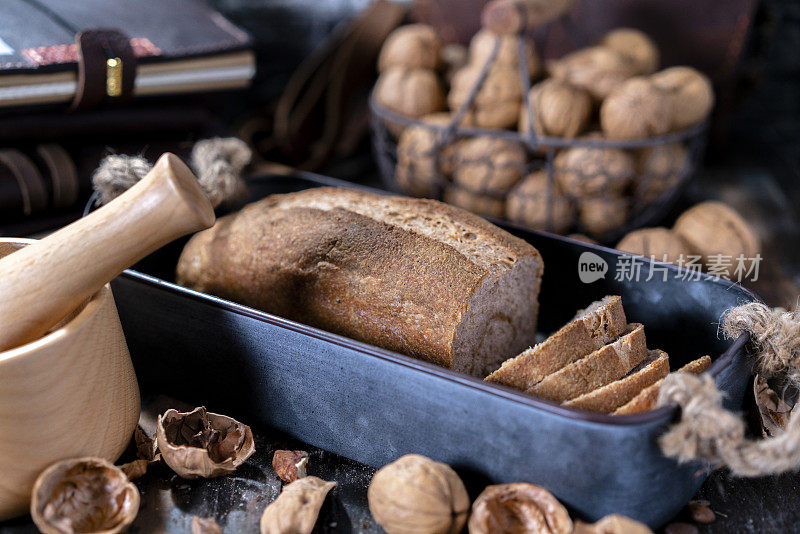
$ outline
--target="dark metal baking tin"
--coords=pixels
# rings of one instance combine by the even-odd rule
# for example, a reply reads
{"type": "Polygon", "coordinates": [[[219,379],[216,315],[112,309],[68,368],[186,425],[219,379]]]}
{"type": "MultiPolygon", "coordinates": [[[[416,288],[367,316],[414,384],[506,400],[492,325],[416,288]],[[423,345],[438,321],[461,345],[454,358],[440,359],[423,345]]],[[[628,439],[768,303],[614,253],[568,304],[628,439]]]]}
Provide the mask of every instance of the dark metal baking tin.
{"type": "MultiPolygon", "coordinates": [[[[476,489],[488,483],[526,481],[545,486],[577,513],[593,520],[609,513],[621,513],[657,527],[673,517],[698,489],[707,474],[706,465],[680,465],[660,454],[656,439],[677,418],[677,411],[666,407],[639,415],[617,417],[574,410],[500,386],[192,290],[170,283],[182,241],[162,249],[112,282],[119,311],[141,387],[221,410],[247,413],[252,420],[275,427],[313,445],[377,468],[407,453],[420,453],[454,466],[476,489]]],[[[703,354],[717,355],[711,370],[730,410],[740,408],[750,371],[744,350],[746,335],[729,344],[718,336],[718,322],[725,309],[757,298],[742,287],[704,277],[697,281],[676,281],[677,269],[669,268],[669,280],[614,281],[619,254],[611,250],[543,233],[510,228],[538,248],[545,262],[539,324],[541,332],[552,332],[569,320],[576,310],[607,294],[621,294],[629,321],[645,323],[649,347],[668,350],[673,369],[703,354]],[[610,264],[607,277],[587,285],[578,280],[578,258],[583,251],[592,251],[610,264]]],[[[266,177],[250,184],[254,198],[322,185],[349,185],[333,180],[304,175],[266,177]]]]}

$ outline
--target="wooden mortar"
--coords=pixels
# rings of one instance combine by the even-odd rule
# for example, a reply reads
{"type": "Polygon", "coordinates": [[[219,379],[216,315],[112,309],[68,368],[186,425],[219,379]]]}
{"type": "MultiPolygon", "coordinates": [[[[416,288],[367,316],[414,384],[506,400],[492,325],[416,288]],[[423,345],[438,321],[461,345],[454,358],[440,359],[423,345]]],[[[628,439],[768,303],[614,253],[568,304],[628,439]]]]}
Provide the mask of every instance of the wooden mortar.
{"type": "Polygon", "coordinates": [[[104,207],[41,240],[0,239],[0,423],[0,521],[27,512],[32,486],[39,473],[53,462],[73,457],[96,456],[114,462],[127,447],[138,420],[141,405],[138,386],[109,283],[121,271],[161,246],[182,235],[212,226],[214,219],[213,210],[190,170],[172,154],[165,154],[143,180],[104,207]]]}

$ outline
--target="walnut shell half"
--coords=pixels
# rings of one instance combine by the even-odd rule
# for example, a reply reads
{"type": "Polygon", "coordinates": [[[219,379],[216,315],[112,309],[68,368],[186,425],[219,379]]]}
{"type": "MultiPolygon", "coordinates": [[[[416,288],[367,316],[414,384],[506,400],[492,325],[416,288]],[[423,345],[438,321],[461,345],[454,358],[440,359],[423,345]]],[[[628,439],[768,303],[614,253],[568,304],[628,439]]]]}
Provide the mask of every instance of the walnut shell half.
{"type": "Polygon", "coordinates": [[[163,459],[171,469],[183,478],[214,477],[232,472],[256,451],[251,428],[229,417],[209,412],[202,406],[190,412],[184,413],[171,409],[158,417],[157,438],[158,446],[163,459]]]}
{"type": "Polygon", "coordinates": [[[316,522],[321,508],[327,495],[337,484],[336,482],[326,481],[314,476],[309,476],[297,480],[285,486],[277,499],[268,505],[262,515],[260,522],[260,534],[310,534],[316,522]]]}
{"type": "Polygon", "coordinates": [[[368,498],[369,508],[377,523],[390,534],[455,534],[461,531],[465,523],[470,503],[465,487],[456,473],[448,465],[434,461],[421,455],[408,454],[378,470],[372,480],[368,489],[368,498]]]}
{"type": "Polygon", "coordinates": [[[136,487],[121,470],[102,458],[86,457],[56,462],[40,474],[32,488],[31,515],[36,525],[43,534],[97,533],[110,534],[121,532],[131,524],[138,513],[140,496],[136,487]]]}
{"type": "Polygon", "coordinates": [[[522,534],[550,533],[555,534],[572,534],[573,524],[565,508],[553,495],[543,488],[527,483],[511,483],[507,484],[488,486],[478,497],[473,505],[469,525],[469,534],[490,534],[502,532],[512,532],[522,534]]]}

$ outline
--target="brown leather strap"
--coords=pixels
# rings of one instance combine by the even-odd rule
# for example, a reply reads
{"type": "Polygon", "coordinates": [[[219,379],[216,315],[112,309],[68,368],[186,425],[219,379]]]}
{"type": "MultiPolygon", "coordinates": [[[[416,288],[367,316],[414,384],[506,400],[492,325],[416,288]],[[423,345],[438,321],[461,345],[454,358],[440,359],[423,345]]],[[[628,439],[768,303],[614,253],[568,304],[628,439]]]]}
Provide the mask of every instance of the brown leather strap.
{"type": "Polygon", "coordinates": [[[108,98],[119,102],[131,97],[134,86],[137,60],[129,39],[122,31],[115,29],[93,29],[82,31],[75,36],[78,47],[78,85],[71,109],[81,109],[98,106],[108,98]]]}
{"type": "Polygon", "coordinates": [[[0,154],[0,163],[10,170],[18,184],[23,203],[23,212],[26,216],[39,211],[46,209],[48,202],[47,192],[44,181],[39,171],[32,161],[20,151],[15,149],[1,149],[0,154]]]}

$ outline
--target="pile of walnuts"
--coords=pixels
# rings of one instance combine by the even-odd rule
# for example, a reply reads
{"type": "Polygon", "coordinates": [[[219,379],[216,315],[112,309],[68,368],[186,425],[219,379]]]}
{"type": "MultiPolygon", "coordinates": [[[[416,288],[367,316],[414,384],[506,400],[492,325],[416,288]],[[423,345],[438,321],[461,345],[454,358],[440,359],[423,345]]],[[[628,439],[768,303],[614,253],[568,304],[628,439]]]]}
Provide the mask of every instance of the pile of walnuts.
{"type": "Polygon", "coordinates": [[[714,104],[714,94],[709,78],[691,67],[672,67],[659,71],[659,52],[654,42],[639,30],[622,28],[611,31],[596,44],[544,63],[538,56],[533,41],[523,33],[498,33],[487,25],[474,36],[467,50],[457,45],[443,45],[433,28],[419,23],[398,28],[387,40],[379,58],[380,76],[372,95],[378,106],[411,120],[382,119],[398,143],[394,181],[403,192],[415,196],[439,198],[485,216],[503,218],[532,228],[564,233],[575,230],[602,237],[624,226],[629,219],[673,190],[691,170],[690,154],[683,142],[660,143],[642,148],[627,148],[625,143],[681,132],[706,120],[714,104]],[[551,173],[546,172],[545,158],[552,160],[551,173]],[[526,73],[530,84],[522,83],[526,73]]]}

